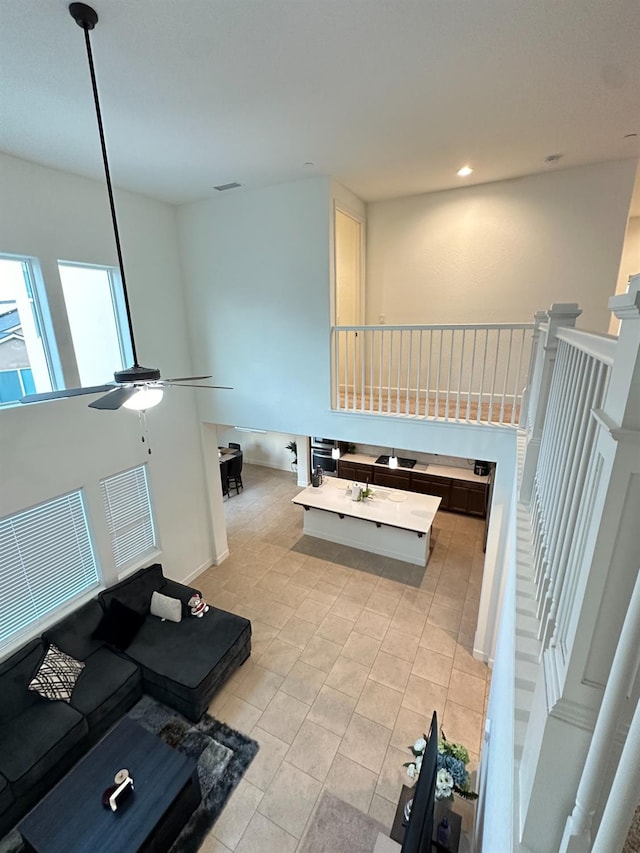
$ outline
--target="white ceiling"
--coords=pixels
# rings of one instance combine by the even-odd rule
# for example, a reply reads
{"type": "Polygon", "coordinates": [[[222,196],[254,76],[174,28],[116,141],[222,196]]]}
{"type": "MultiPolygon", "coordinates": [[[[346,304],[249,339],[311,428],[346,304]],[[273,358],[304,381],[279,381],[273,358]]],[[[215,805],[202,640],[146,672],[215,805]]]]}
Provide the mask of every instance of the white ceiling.
{"type": "MultiPolygon", "coordinates": [[[[640,157],[640,2],[636,0],[129,0],[95,0],[100,21],[91,36],[114,184],[174,203],[215,196],[214,185],[237,181],[250,189],[317,174],[331,175],[367,202],[461,185],[455,171],[467,161],[476,169],[467,183],[480,183],[600,161],[640,157]],[[558,165],[544,165],[545,156],[562,153],[558,165]]],[[[67,0],[0,0],[0,151],[86,176],[101,177],[101,165],[83,35],[67,11],[67,0]]]]}

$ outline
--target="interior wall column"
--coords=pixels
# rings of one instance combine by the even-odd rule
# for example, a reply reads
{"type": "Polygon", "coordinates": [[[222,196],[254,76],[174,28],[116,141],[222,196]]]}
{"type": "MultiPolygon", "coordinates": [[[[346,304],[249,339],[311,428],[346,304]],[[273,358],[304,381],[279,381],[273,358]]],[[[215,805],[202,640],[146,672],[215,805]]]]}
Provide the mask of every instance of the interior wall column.
{"type": "Polygon", "coordinates": [[[206,482],[209,501],[209,516],[212,545],[212,562],[216,565],[220,564],[229,554],[220,471],[217,430],[215,424],[201,423],[201,431],[206,482]]]}

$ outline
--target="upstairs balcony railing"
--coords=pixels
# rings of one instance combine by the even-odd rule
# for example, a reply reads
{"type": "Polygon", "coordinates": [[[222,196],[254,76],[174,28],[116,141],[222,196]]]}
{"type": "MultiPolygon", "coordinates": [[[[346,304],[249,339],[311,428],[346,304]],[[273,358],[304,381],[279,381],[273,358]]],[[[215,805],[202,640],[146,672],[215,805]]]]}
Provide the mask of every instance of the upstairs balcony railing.
{"type": "MultiPolygon", "coordinates": [[[[636,767],[640,740],[640,672],[638,662],[640,598],[638,528],[640,502],[640,275],[631,278],[628,292],[611,298],[608,305],[621,322],[618,338],[574,329],[580,310],[576,304],[557,304],[536,317],[529,377],[520,420],[525,448],[519,498],[528,518],[519,535],[517,557],[524,610],[513,600],[514,622],[526,633],[536,630],[539,649],[536,672],[530,659],[522,664],[522,680],[514,669],[510,698],[522,713],[527,691],[529,705],[515,790],[519,801],[509,812],[518,816],[517,838],[528,849],[551,849],[566,853],[621,850],[636,805],[640,771],[631,779],[627,768],[636,767]],[[550,800],[547,788],[562,778],[550,800]],[[535,678],[534,689],[525,686],[535,678]],[[565,774],[569,763],[575,772],[565,774]]],[[[509,796],[485,777],[487,804],[494,796],[501,816],[509,796]]],[[[495,684],[503,676],[494,672],[495,684]]]]}
{"type": "Polygon", "coordinates": [[[509,324],[386,326],[337,326],[332,329],[333,410],[476,423],[518,425],[524,388],[528,377],[534,323],[509,324]]]}

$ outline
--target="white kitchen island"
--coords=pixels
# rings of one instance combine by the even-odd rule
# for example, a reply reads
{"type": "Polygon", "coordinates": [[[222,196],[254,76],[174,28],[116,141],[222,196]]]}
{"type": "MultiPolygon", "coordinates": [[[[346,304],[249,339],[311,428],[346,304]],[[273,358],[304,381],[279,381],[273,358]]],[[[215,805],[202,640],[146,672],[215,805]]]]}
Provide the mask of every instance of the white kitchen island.
{"type": "Polygon", "coordinates": [[[309,486],[292,499],[293,503],[304,508],[303,530],[304,534],[421,566],[426,566],[429,554],[431,526],[442,499],[438,497],[383,487],[374,487],[373,497],[363,501],[353,501],[349,492],[351,482],[337,478],[326,478],[320,487],[309,486]]]}

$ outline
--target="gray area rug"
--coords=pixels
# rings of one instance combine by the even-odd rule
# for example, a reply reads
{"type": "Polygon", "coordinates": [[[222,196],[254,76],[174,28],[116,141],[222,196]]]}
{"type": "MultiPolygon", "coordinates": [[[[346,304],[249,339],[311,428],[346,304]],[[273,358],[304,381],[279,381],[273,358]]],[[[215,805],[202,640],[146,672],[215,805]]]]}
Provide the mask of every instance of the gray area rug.
{"type": "MultiPolygon", "coordinates": [[[[171,746],[191,757],[196,758],[202,800],[171,848],[171,853],[196,853],[224,806],[229,796],[242,777],[259,748],[257,742],[206,714],[198,723],[193,723],[177,712],[165,706],[148,696],[144,696],[129,712],[130,717],[171,746]]],[[[18,831],[14,830],[0,841],[0,853],[22,853],[25,849],[18,831]]]]}
{"type": "Polygon", "coordinates": [[[380,823],[354,807],[336,797],[325,789],[321,795],[307,831],[298,848],[298,853],[372,853],[378,833],[388,834],[388,830],[380,823]]]}

